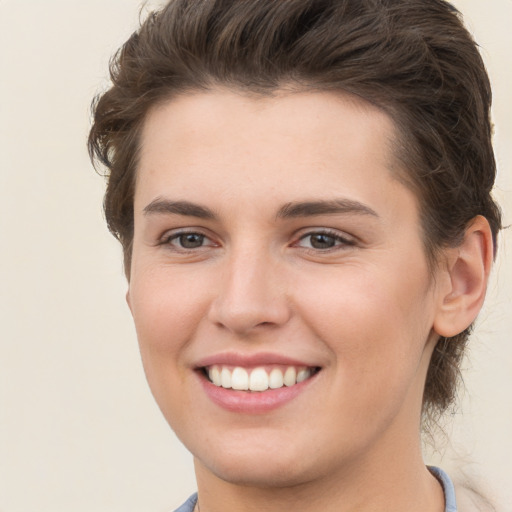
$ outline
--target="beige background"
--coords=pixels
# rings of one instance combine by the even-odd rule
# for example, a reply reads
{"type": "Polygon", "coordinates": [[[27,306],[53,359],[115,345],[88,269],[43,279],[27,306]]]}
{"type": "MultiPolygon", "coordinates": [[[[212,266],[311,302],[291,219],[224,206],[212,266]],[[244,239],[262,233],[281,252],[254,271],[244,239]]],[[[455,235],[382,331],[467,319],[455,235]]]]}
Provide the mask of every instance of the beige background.
{"type": "MultiPolygon", "coordinates": [[[[89,121],[88,107],[93,94],[106,84],[107,59],[137,25],[140,0],[0,0],[0,471],[0,512],[158,512],[174,508],[195,489],[191,460],[165,424],[145,384],[129,313],[124,301],[125,285],[118,246],[105,229],[101,211],[103,180],[92,171],[84,144],[89,121]]],[[[463,405],[448,423],[445,430],[452,433],[452,443],[441,444],[442,465],[456,474],[460,465],[502,502],[501,511],[512,511],[512,338],[512,234],[503,235],[497,269],[500,277],[492,280],[487,303],[471,345],[463,405]]],[[[504,206],[506,223],[512,223],[512,66],[512,0],[457,0],[457,4],[482,47],[495,89],[496,145],[500,172],[496,194],[504,206]]]]}

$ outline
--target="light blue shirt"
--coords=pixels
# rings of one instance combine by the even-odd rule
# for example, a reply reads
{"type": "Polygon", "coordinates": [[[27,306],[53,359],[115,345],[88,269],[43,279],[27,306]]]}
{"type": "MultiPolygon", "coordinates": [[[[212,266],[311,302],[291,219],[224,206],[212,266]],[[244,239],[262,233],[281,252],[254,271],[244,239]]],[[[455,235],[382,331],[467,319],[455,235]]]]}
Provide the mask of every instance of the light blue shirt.
{"type": "Polygon", "coordinates": [[[445,512],[457,512],[457,507],[456,502],[455,491],[453,483],[448,475],[444,471],[439,468],[433,466],[429,466],[430,471],[438,480],[441,484],[443,488],[445,497],[445,512]]]}
{"type": "MultiPolygon", "coordinates": [[[[445,498],[445,512],[457,512],[454,486],[449,476],[441,469],[433,466],[429,466],[430,472],[436,477],[443,487],[445,498]]],[[[195,493],[181,506],[173,512],[193,512],[193,510],[197,501],[197,493],[195,493]]]]}

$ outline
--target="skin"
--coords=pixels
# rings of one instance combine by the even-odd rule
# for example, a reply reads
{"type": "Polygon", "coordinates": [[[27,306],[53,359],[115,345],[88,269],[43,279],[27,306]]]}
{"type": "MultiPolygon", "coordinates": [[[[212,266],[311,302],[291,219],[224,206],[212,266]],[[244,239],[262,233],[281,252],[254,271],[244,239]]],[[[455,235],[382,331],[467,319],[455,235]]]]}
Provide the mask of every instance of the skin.
{"type": "Polygon", "coordinates": [[[395,132],[392,121],[382,112],[356,99],[331,93],[279,93],[271,97],[251,97],[222,89],[179,96],[152,109],[145,120],[134,202],[135,229],[128,299],[135,322],[144,366],[150,387],[168,423],[194,456],[202,512],[255,510],[394,511],[440,512],[445,509],[442,489],[423,464],[420,448],[420,422],[423,387],[429,362],[437,337],[469,325],[482,303],[492,250],[486,220],[475,220],[461,248],[444,252],[442,263],[432,273],[427,266],[416,196],[393,176],[394,159],[390,148],[395,132]],[[297,397],[277,409],[261,414],[233,413],[213,403],[203,389],[197,367],[199,359],[226,352],[244,355],[261,353],[284,354],[322,369],[297,397]],[[345,201],[343,211],[281,215],[289,203],[339,201],[345,201]],[[212,214],[206,218],[200,210],[177,213],[168,207],[149,207],[178,201],[196,204],[212,214]],[[182,230],[204,236],[201,246],[183,248],[182,230]],[[329,249],[313,244],[326,234],[329,249]]]}

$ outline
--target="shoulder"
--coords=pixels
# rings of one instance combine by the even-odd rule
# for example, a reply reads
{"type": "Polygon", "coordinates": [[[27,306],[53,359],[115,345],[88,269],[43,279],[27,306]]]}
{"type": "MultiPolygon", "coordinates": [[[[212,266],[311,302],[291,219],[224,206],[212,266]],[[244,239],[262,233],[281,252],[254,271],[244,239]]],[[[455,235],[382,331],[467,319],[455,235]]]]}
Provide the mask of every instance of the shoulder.
{"type": "Polygon", "coordinates": [[[480,491],[478,486],[473,484],[471,479],[464,475],[463,479],[456,479],[453,483],[448,474],[441,469],[433,466],[429,466],[430,471],[439,481],[443,487],[445,496],[446,506],[445,512],[498,512],[492,502],[480,491]]]}

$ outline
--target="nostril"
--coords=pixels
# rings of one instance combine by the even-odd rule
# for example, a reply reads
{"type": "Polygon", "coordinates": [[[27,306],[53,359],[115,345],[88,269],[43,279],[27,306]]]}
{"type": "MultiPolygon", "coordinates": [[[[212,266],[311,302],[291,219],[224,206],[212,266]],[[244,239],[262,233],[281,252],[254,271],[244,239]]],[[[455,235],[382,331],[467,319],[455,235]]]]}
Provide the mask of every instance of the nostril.
{"type": "Polygon", "coordinates": [[[278,305],[269,307],[268,304],[258,303],[249,304],[246,300],[245,304],[217,304],[212,307],[208,316],[209,320],[217,326],[240,335],[245,335],[256,329],[263,328],[277,327],[286,323],[290,316],[286,305],[278,305]]]}

